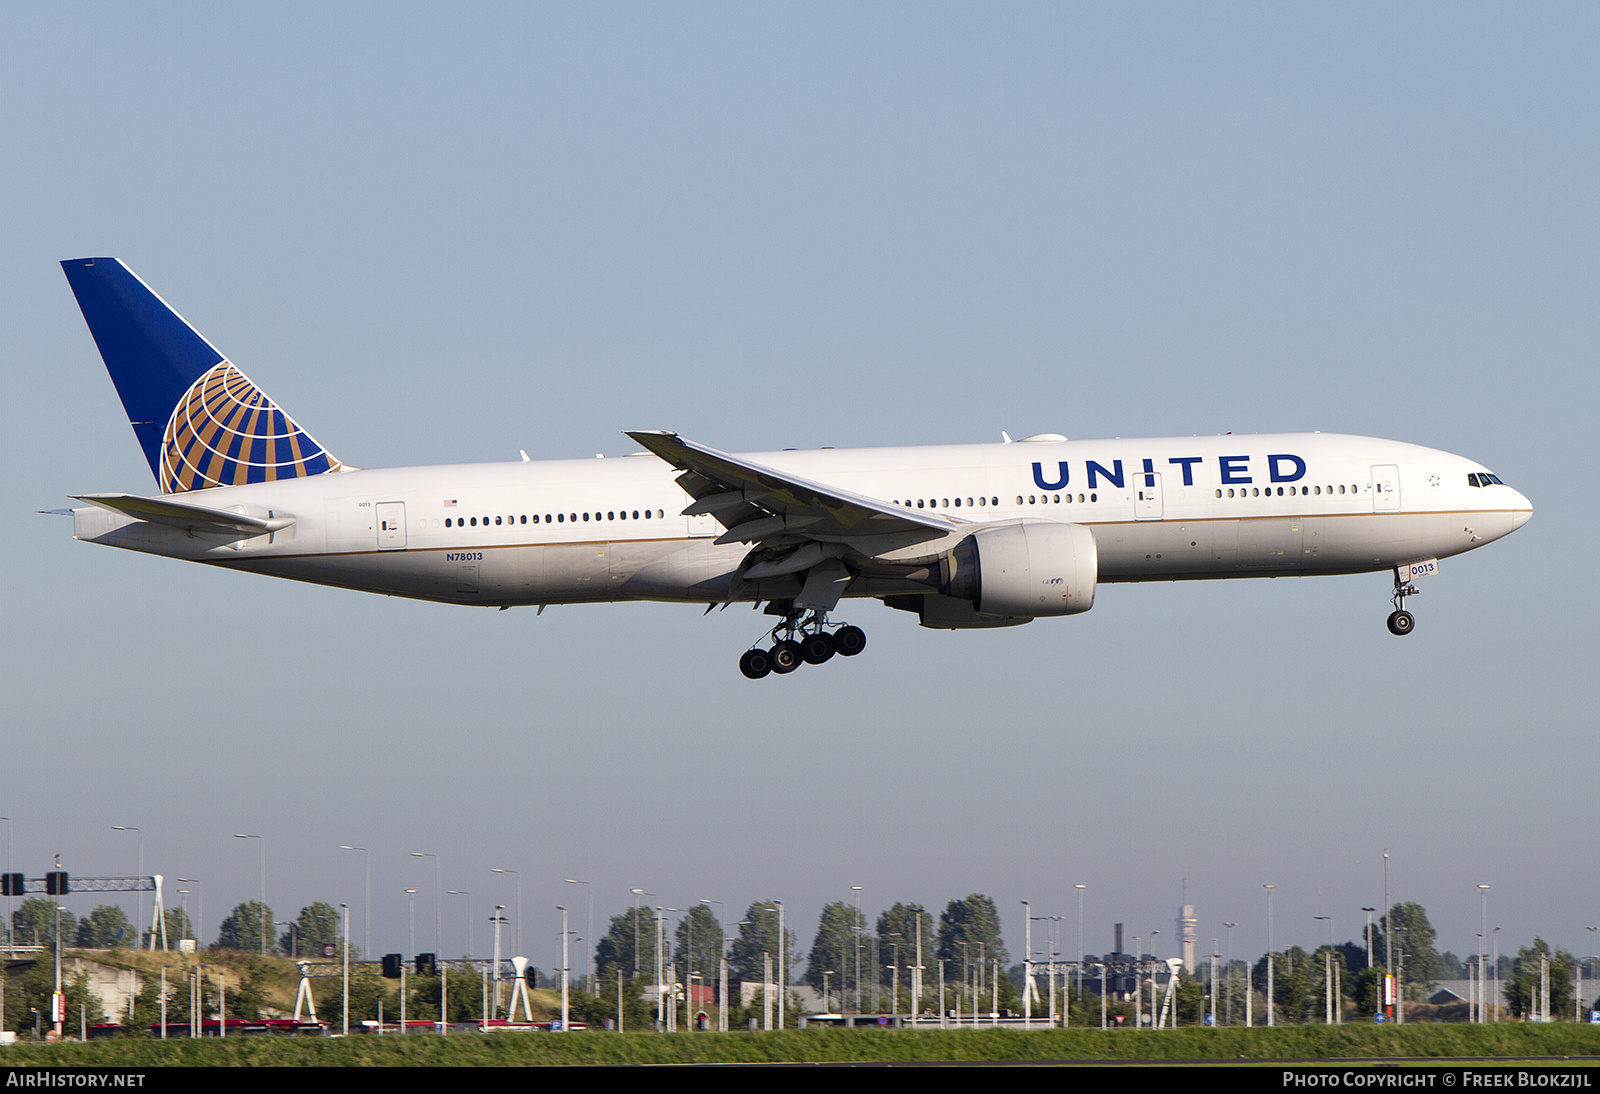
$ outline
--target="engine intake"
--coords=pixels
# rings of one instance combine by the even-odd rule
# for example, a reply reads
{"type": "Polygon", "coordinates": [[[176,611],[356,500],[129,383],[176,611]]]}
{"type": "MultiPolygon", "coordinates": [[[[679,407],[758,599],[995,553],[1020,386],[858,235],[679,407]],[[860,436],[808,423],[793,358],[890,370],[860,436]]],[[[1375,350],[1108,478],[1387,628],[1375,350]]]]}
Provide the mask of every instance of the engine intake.
{"type": "Polygon", "coordinates": [[[972,603],[977,612],[993,616],[1040,617],[1068,615],[1088,611],[1092,607],[1098,575],[1098,557],[1094,536],[1086,526],[1042,521],[1025,521],[985,528],[965,538],[947,555],[948,578],[940,592],[972,603]]]}

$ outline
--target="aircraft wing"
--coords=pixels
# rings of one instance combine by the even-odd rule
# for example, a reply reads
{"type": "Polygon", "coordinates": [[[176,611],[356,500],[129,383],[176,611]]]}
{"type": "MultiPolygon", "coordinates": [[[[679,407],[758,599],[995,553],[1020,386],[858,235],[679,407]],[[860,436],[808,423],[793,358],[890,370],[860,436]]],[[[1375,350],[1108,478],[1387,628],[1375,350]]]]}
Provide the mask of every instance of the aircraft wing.
{"type": "Polygon", "coordinates": [[[637,431],[626,435],[682,472],[677,481],[696,501],[684,510],[686,515],[711,514],[728,529],[717,542],[769,543],[778,539],[844,544],[866,555],[938,539],[959,531],[963,524],[939,515],[908,510],[700,445],[667,431],[637,431]]]}
{"type": "Polygon", "coordinates": [[[167,497],[153,498],[118,493],[75,495],[77,500],[144,521],[169,525],[190,532],[255,536],[279,530],[295,523],[295,517],[257,518],[238,511],[217,509],[167,497]]]}

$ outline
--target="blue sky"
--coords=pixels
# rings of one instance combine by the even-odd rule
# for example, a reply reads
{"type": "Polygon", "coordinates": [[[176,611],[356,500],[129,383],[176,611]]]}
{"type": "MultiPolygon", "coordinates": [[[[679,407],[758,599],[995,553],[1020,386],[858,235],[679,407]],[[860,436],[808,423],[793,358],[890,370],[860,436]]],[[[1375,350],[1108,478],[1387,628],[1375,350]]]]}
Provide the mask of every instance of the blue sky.
{"type": "Polygon", "coordinates": [[[1207,940],[1235,920],[1239,954],[1266,946],[1264,882],[1274,883],[1279,944],[1356,936],[1391,849],[1395,897],[1426,904],[1446,949],[1473,951],[1482,882],[1504,943],[1543,938],[1588,954],[1600,907],[1595,870],[1595,518],[1581,481],[1593,462],[1597,351],[1597,28],[1592,5],[701,5],[57,4],[8,7],[0,63],[6,375],[4,665],[9,700],[0,789],[20,869],[37,876],[57,851],[81,875],[131,873],[140,825],[149,869],[204,880],[205,929],[259,889],[256,848],[232,833],[266,833],[269,901],[283,918],[313,900],[362,902],[355,843],[373,849],[375,949],[404,949],[405,887],[432,893],[434,852],[447,889],[445,952],[467,949],[467,920],[515,897],[500,867],[522,870],[529,957],[556,964],[560,902],[587,908],[569,876],[591,881],[600,921],[642,887],[672,908],[711,898],[727,922],[756,899],[785,899],[805,943],[822,904],[861,884],[865,909],[989,893],[1020,956],[1021,902],[1076,919],[1073,883],[1088,883],[1086,948],[1109,949],[1111,922],[1170,939],[1185,874],[1207,940]],[[1089,615],[994,633],[937,634],[872,603],[851,608],[872,642],[866,656],[756,685],[737,676],[733,659],[764,627],[750,612],[625,605],[488,613],[276,582],[75,544],[63,519],[33,515],[83,491],[155,489],[56,262],[101,253],[121,257],[343,460],[361,467],[623,453],[622,429],[667,428],[724,450],[986,441],[1050,430],[1087,438],[1323,429],[1415,441],[1478,458],[1535,501],[1535,519],[1509,540],[1445,564],[1415,603],[1418,631],[1402,642],[1387,635],[1388,576],[1104,587],[1089,615]]]}

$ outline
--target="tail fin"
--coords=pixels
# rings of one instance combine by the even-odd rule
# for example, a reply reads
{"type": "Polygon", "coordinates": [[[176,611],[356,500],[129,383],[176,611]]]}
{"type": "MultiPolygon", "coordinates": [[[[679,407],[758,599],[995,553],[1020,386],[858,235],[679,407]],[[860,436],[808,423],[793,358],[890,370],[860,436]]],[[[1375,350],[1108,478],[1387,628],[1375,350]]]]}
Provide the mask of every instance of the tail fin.
{"type": "Polygon", "coordinates": [[[124,406],[137,437],[163,493],[294,478],[341,470],[343,466],[119,260],[110,257],[62,261],[62,266],[124,406]]]}

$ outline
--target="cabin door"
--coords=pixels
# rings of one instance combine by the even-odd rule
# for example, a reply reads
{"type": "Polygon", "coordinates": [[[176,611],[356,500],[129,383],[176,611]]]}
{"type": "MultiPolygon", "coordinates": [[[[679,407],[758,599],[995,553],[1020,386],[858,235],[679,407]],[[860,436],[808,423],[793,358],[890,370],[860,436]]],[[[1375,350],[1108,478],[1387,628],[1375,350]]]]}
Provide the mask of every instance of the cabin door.
{"type": "Polygon", "coordinates": [[[1134,472],[1136,488],[1136,504],[1135,516],[1138,521],[1161,520],[1163,516],[1163,502],[1160,473],[1134,472]]]}
{"type": "Polygon", "coordinates": [[[376,504],[377,533],[379,550],[405,549],[406,545],[405,514],[404,502],[388,502],[376,504]]]}
{"type": "Polygon", "coordinates": [[[1371,467],[1374,512],[1398,512],[1401,507],[1400,485],[1397,465],[1375,465],[1371,467]]]}

